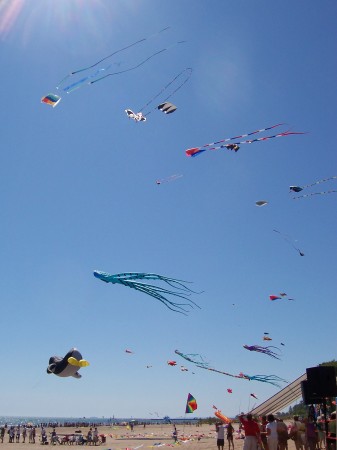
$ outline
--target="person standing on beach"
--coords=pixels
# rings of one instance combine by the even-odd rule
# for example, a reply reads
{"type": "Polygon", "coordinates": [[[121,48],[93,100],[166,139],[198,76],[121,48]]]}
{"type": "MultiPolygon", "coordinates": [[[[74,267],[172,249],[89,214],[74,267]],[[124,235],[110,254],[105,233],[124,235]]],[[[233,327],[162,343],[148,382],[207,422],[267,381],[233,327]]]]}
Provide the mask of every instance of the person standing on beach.
{"type": "Polygon", "coordinates": [[[16,443],[19,443],[20,441],[20,433],[21,435],[20,430],[20,426],[19,424],[16,428],[16,443]]]}
{"type": "Polygon", "coordinates": [[[178,438],[178,434],[177,430],[176,425],[174,425],[174,429],[172,435],[174,442],[177,442],[178,438]]]}
{"type": "Polygon", "coordinates": [[[97,427],[95,427],[93,433],[93,441],[94,445],[97,445],[98,441],[98,431],[97,427]]]}
{"type": "Polygon", "coordinates": [[[225,426],[223,423],[219,422],[216,423],[217,440],[217,444],[218,450],[224,450],[224,438],[225,426]]]}
{"type": "Polygon", "coordinates": [[[22,442],[25,443],[27,431],[25,424],[23,427],[22,434],[22,442]]]}
{"type": "Polygon", "coordinates": [[[229,447],[229,450],[231,449],[231,445],[233,450],[234,450],[234,441],[233,439],[234,427],[233,427],[231,422],[230,422],[227,427],[227,439],[229,447]]]}
{"type": "Polygon", "coordinates": [[[260,426],[261,439],[262,445],[262,449],[265,450],[269,450],[268,448],[267,435],[266,426],[268,422],[267,421],[266,415],[264,415],[261,417],[260,426]]]}
{"type": "Polygon", "coordinates": [[[273,414],[269,414],[267,417],[268,423],[266,426],[267,436],[267,438],[269,450],[277,450],[278,446],[278,438],[277,427],[277,423],[273,414]]]}
{"type": "Polygon", "coordinates": [[[262,442],[261,441],[260,430],[258,423],[254,421],[251,414],[247,414],[246,418],[242,413],[239,417],[239,419],[243,427],[245,432],[245,436],[243,450],[257,450],[258,443],[262,442]]]}

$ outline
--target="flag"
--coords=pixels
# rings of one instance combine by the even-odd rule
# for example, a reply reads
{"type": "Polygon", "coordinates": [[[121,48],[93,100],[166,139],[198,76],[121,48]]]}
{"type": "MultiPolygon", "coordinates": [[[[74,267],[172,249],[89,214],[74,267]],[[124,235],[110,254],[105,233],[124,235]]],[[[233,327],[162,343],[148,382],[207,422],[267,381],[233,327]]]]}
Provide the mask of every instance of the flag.
{"type": "Polygon", "coordinates": [[[186,408],[185,413],[193,413],[197,408],[197,403],[195,398],[189,393],[187,399],[186,408]]]}

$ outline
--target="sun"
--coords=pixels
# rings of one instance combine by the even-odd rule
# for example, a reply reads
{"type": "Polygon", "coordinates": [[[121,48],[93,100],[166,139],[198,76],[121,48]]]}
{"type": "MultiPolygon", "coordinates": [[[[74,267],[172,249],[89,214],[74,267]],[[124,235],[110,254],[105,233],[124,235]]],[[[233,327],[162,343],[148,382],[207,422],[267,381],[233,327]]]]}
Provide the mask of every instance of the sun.
{"type": "Polygon", "coordinates": [[[0,40],[5,40],[12,34],[16,33],[22,35],[25,41],[38,28],[48,32],[54,31],[60,33],[65,37],[80,25],[95,38],[95,33],[99,34],[100,30],[115,20],[118,9],[119,2],[107,2],[103,0],[0,0],[0,40]]]}

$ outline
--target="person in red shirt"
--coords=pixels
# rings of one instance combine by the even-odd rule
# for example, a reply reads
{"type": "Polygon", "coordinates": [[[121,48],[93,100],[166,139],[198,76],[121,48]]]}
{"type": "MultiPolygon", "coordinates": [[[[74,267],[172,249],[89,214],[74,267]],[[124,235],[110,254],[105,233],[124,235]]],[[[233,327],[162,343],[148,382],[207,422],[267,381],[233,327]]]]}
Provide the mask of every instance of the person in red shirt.
{"type": "Polygon", "coordinates": [[[257,450],[258,443],[261,443],[260,430],[258,423],[254,421],[251,414],[247,414],[247,416],[242,415],[238,416],[240,421],[243,426],[245,433],[245,438],[244,443],[243,450],[257,450]]]}

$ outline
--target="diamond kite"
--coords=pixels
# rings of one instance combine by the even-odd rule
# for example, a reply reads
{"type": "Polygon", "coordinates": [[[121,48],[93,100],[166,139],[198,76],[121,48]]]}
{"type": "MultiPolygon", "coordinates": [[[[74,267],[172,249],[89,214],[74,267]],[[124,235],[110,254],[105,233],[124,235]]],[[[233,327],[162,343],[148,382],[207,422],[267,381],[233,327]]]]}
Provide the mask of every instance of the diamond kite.
{"type": "Polygon", "coordinates": [[[42,96],[41,102],[52,106],[53,108],[57,106],[57,104],[61,101],[61,97],[55,94],[50,93],[43,97],[42,96]]]}
{"type": "Polygon", "coordinates": [[[185,413],[193,413],[197,408],[197,403],[195,398],[189,393],[188,396],[187,400],[185,413]]]}

